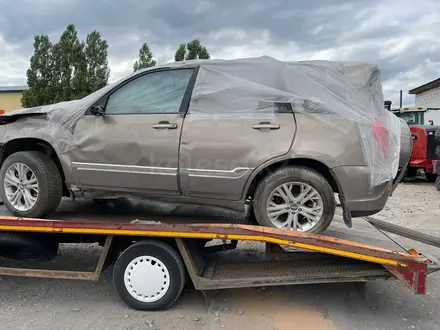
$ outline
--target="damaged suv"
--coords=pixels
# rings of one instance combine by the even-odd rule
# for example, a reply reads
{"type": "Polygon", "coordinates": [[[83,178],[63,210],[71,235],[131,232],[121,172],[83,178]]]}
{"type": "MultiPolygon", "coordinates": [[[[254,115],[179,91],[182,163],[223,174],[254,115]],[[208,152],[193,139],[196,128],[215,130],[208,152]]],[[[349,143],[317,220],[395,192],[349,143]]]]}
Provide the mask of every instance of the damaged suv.
{"type": "Polygon", "coordinates": [[[82,99],[34,108],[17,110],[0,116],[0,142],[1,150],[0,193],[5,205],[12,214],[22,217],[48,217],[56,210],[63,196],[71,196],[89,199],[107,199],[125,197],[223,207],[243,211],[246,203],[251,203],[255,217],[260,225],[307,232],[323,232],[333,220],[336,205],[335,194],[339,194],[346,224],[351,227],[351,218],[377,213],[383,209],[391,192],[399,182],[398,173],[408,162],[411,151],[411,138],[407,124],[384,109],[380,71],[374,64],[355,62],[334,62],[322,61],[286,62],[267,57],[244,59],[176,62],[141,70],[82,99]]]}

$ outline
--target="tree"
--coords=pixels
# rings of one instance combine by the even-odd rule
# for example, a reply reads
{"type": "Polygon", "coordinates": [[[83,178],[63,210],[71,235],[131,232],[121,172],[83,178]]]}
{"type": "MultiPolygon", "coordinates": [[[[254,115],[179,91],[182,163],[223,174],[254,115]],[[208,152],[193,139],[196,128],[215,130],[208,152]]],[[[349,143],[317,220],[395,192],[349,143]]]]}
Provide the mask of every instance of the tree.
{"type": "Polygon", "coordinates": [[[107,41],[102,39],[101,34],[95,30],[90,33],[87,36],[84,48],[84,55],[87,66],[86,85],[85,91],[87,95],[107,85],[110,73],[107,57],[108,57],[108,45],[107,41]]]}
{"type": "Polygon", "coordinates": [[[30,66],[26,73],[27,77],[27,83],[29,90],[24,91],[21,101],[24,107],[34,107],[51,103],[53,96],[53,90],[52,86],[53,76],[53,67],[52,50],[53,46],[47,35],[38,35],[34,37],[34,53],[30,60],[30,66]]]}
{"type": "Polygon", "coordinates": [[[185,59],[186,49],[186,45],[181,43],[175,54],[175,61],[183,61],[185,59]]]}
{"type": "Polygon", "coordinates": [[[205,47],[201,45],[200,41],[197,39],[195,39],[186,44],[181,44],[177,50],[175,54],[175,61],[191,60],[198,59],[209,59],[210,57],[209,53],[205,47]]]}
{"type": "Polygon", "coordinates": [[[103,40],[97,30],[88,34],[85,42],[80,42],[75,26],[71,23],[62,34],[58,43],[53,45],[45,35],[36,36],[34,42],[34,53],[30,60],[30,66],[27,72],[28,90],[23,93],[22,104],[26,107],[38,106],[77,99],[81,98],[101,88],[107,84],[110,72],[107,59],[108,46],[107,41],[103,40]]]}
{"type": "Polygon", "coordinates": [[[153,56],[151,51],[147,43],[146,44],[145,42],[139,50],[139,59],[134,63],[133,67],[134,71],[137,71],[141,69],[151,67],[156,65],[156,61],[154,59],[153,61],[153,56]]]}
{"type": "Polygon", "coordinates": [[[76,98],[77,94],[81,94],[79,86],[85,81],[85,67],[86,65],[84,55],[84,44],[79,41],[75,25],[70,24],[62,34],[58,43],[53,47],[54,65],[54,83],[56,86],[55,102],[66,101],[72,100],[76,98]]]}
{"type": "Polygon", "coordinates": [[[210,59],[210,55],[205,47],[201,47],[201,49],[199,51],[199,59],[210,59]]]}

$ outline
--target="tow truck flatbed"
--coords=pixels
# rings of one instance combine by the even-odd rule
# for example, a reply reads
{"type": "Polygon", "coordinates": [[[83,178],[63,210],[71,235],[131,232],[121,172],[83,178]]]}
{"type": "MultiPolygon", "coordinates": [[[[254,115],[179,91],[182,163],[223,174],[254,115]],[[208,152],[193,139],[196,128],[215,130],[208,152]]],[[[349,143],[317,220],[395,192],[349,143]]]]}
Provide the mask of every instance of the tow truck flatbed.
{"type": "Polygon", "coordinates": [[[310,234],[244,224],[202,222],[203,218],[152,217],[148,220],[123,221],[53,220],[0,216],[0,235],[38,235],[47,241],[66,242],[103,242],[101,255],[94,272],[54,270],[49,268],[41,269],[41,263],[30,262],[28,267],[6,267],[0,263],[0,275],[89,280],[97,281],[102,271],[115,260],[114,275],[115,286],[121,299],[133,308],[147,310],[163,309],[172,305],[181,293],[188,275],[197,290],[206,291],[217,289],[279,285],[345,282],[366,282],[371,280],[397,278],[404,283],[416,294],[425,294],[427,274],[440,269],[438,261],[431,257],[403,247],[365,219],[357,219],[349,229],[338,216],[324,234],[310,234]],[[260,256],[230,256],[226,250],[237,248],[238,241],[257,241],[266,243],[266,253],[260,256]],[[205,245],[206,241],[221,240],[223,245],[205,245]],[[157,281],[161,282],[157,288],[151,286],[157,281]]]}

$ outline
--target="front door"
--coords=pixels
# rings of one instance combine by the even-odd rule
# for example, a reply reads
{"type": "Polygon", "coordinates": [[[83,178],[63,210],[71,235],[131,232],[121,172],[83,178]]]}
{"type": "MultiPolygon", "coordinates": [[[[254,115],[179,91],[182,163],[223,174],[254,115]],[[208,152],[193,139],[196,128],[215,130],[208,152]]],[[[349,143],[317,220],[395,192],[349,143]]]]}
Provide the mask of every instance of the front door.
{"type": "Polygon", "coordinates": [[[140,75],[127,83],[123,83],[114,90],[107,99],[104,116],[86,115],[80,119],[75,127],[74,135],[79,142],[79,147],[72,160],[72,171],[78,188],[89,189],[109,190],[136,193],[148,193],[179,194],[178,175],[178,161],[179,143],[183,120],[183,115],[180,111],[181,103],[193,70],[189,69],[155,71],[140,75]]]}

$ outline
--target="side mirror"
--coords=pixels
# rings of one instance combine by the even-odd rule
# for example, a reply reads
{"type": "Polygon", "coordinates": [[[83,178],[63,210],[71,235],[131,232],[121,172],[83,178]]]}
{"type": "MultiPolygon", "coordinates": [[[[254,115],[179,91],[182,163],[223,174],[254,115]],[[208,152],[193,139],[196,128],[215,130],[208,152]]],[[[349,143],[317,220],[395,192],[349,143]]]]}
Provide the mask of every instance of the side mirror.
{"type": "Polygon", "coordinates": [[[96,105],[92,106],[90,110],[91,114],[95,115],[96,116],[104,116],[105,114],[105,112],[104,107],[103,107],[100,105],[96,105]]]}

